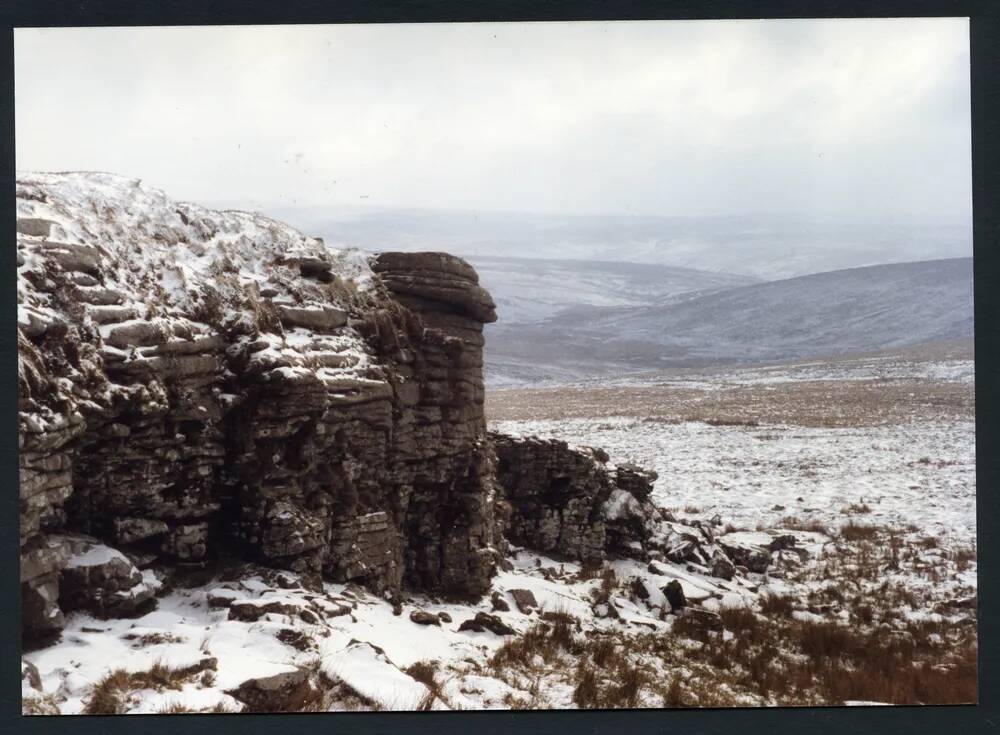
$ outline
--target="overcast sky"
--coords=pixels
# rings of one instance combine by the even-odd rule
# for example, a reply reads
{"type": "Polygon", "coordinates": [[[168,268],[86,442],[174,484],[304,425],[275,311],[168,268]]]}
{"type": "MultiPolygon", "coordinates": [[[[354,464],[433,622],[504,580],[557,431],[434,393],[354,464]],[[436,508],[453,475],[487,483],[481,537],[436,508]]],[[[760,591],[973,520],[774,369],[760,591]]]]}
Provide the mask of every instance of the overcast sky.
{"type": "Polygon", "coordinates": [[[297,205],[511,210],[532,212],[663,214],[824,213],[867,218],[916,214],[966,221],[971,212],[968,24],[964,19],[742,21],[70,29],[16,30],[17,165],[20,170],[105,170],[138,177],[176,198],[250,208],[297,205]]]}

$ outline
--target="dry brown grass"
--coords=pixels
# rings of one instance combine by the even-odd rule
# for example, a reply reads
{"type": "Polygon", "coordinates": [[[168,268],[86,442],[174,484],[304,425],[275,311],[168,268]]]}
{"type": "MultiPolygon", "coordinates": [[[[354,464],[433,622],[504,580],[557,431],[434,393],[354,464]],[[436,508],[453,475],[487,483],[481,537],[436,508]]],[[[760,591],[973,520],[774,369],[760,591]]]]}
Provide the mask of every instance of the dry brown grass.
{"type": "Polygon", "coordinates": [[[760,598],[760,609],[763,614],[769,617],[790,617],[794,609],[794,599],[791,595],[765,594],[760,598]]]}
{"type": "Polygon", "coordinates": [[[820,533],[826,535],[830,535],[830,531],[828,527],[816,519],[802,519],[795,516],[786,516],[781,518],[777,525],[781,529],[820,533]]]}
{"type": "Polygon", "coordinates": [[[59,699],[55,694],[49,693],[37,693],[22,697],[22,715],[29,716],[36,716],[59,715],[59,699]]]}
{"type": "Polygon", "coordinates": [[[868,514],[872,512],[871,507],[863,501],[858,501],[860,502],[850,504],[841,509],[841,513],[845,515],[853,515],[868,514]]]}
{"type": "Polygon", "coordinates": [[[202,669],[193,672],[191,668],[179,669],[172,668],[157,660],[147,671],[129,672],[123,669],[112,670],[94,685],[84,703],[83,714],[122,714],[125,710],[128,692],[145,689],[160,691],[166,689],[179,690],[195,673],[201,673],[202,669]]]}
{"type": "Polygon", "coordinates": [[[901,378],[888,381],[876,379],[848,380],[798,380],[782,383],[779,391],[772,385],[736,385],[714,390],[668,384],[602,387],[586,386],[567,386],[533,389],[495,389],[487,392],[485,408],[489,421],[589,418],[614,415],[661,423],[687,421],[746,426],[773,424],[825,427],[854,427],[896,424],[913,420],[945,420],[974,416],[974,386],[956,381],[936,381],[917,378],[901,378]]]}
{"type": "Polygon", "coordinates": [[[633,663],[626,655],[618,655],[618,651],[612,647],[612,658],[606,658],[603,665],[592,665],[586,656],[582,657],[576,670],[572,700],[578,708],[599,709],[637,708],[642,704],[641,695],[649,686],[650,676],[641,663],[633,663]]]}
{"type": "Polygon", "coordinates": [[[496,670],[515,668],[531,669],[535,667],[535,658],[540,657],[543,662],[547,664],[552,662],[564,651],[578,655],[582,649],[582,642],[575,636],[576,619],[568,615],[549,622],[539,622],[519,636],[510,638],[496,650],[489,662],[490,667],[496,670]]]}
{"type": "Polygon", "coordinates": [[[775,705],[838,704],[851,700],[906,704],[948,704],[976,702],[978,693],[974,588],[963,594],[939,591],[938,585],[918,585],[885,575],[893,568],[927,576],[931,580],[953,580],[964,564],[974,564],[975,548],[954,548],[929,563],[918,539],[904,540],[908,530],[866,526],[862,533],[842,537],[814,563],[791,575],[791,583],[808,583],[808,594],[763,595],[757,608],[730,608],[719,611],[722,624],[730,637],[705,629],[694,616],[679,615],[669,633],[646,634],[614,640],[615,645],[655,664],[660,672],[684,667],[684,677],[659,675],[664,684],[653,687],[663,699],[663,706],[724,706],[753,703],[775,705]],[[905,612],[940,609],[946,617],[912,620],[905,612]],[[807,608],[814,616],[808,619],[791,617],[796,608],[807,608]],[[680,646],[678,638],[697,642],[680,646]]]}
{"type": "Polygon", "coordinates": [[[850,520],[849,522],[840,527],[839,533],[840,537],[849,542],[863,541],[869,541],[874,539],[878,534],[878,528],[872,525],[858,524],[850,520]]]}
{"type": "Polygon", "coordinates": [[[418,661],[403,670],[415,680],[424,684],[428,689],[428,694],[420,704],[417,710],[432,710],[435,700],[439,700],[451,707],[449,700],[444,694],[442,685],[438,677],[438,663],[434,661],[418,661]]]}
{"type": "Polygon", "coordinates": [[[599,695],[600,691],[596,672],[582,659],[576,673],[576,684],[573,691],[572,700],[575,705],[580,708],[598,708],[601,702],[599,695]]]}
{"type": "MultiPolygon", "coordinates": [[[[758,421],[754,419],[742,418],[718,417],[709,417],[701,420],[705,423],[712,426],[731,426],[750,427],[754,428],[759,426],[758,421]]],[[[686,419],[696,421],[696,418],[686,419]]]]}
{"type": "Polygon", "coordinates": [[[207,659],[200,663],[186,667],[177,668],[169,667],[161,660],[155,661],[148,670],[131,672],[119,668],[111,670],[92,686],[90,691],[84,701],[83,714],[107,715],[122,714],[126,711],[129,697],[132,692],[145,689],[151,689],[158,692],[166,690],[180,690],[185,684],[200,677],[203,683],[207,675],[215,680],[211,670],[215,665],[214,659],[207,659]]]}
{"type": "Polygon", "coordinates": [[[762,704],[792,705],[811,704],[838,704],[852,700],[907,704],[971,703],[977,700],[976,650],[975,635],[955,636],[948,623],[912,625],[892,637],[876,631],[860,632],[854,628],[830,622],[811,622],[782,618],[775,621],[743,610],[724,614],[726,628],[734,631],[734,637],[725,641],[722,636],[703,636],[700,649],[681,648],[672,640],[676,634],[687,638],[686,631],[669,635],[651,634],[625,643],[639,655],[659,656],[665,668],[683,666],[692,670],[692,677],[673,678],[660,691],[665,706],[727,706],[733,704],[732,690],[757,697],[762,704]],[[946,646],[935,642],[948,635],[952,638],[946,646]]]}

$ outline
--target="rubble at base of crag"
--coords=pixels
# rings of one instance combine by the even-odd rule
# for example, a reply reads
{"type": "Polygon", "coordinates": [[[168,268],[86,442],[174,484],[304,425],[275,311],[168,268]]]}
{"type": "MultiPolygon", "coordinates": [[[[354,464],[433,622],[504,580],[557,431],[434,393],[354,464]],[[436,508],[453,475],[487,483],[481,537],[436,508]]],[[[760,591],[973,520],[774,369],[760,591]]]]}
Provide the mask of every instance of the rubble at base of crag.
{"type": "Polygon", "coordinates": [[[22,174],[17,183],[20,512],[22,625],[27,640],[58,634],[68,613],[78,609],[106,617],[142,614],[179,576],[211,574],[223,565],[247,562],[295,572],[309,584],[351,581],[390,595],[402,589],[471,596],[485,594],[510,542],[587,561],[612,556],[679,559],[732,575],[732,552],[713,542],[710,530],[679,528],[648,500],[654,477],[637,468],[611,466],[600,451],[572,449],[561,443],[487,435],[483,409],[483,325],[496,319],[493,302],[468,263],[444,253],[383,253],[374,257],[333,247],[259,215],[175,202],[136,181],[106,174],[22,174]]]}
{"type": "Polygon", "coordinates": [[[680,524],[650,499],[657,474],[634,465],[612,465],[603,449],[571,446],[563,441],[530,437],[518,438],[490,433],[498,457],[497,476],[510,509],[506,536],[512,543],[554,556],[582,562],[601,562],[609,558],[631,558],[643,561],[670,561],[726,580],[738,573],[762,572],[770,565],[770,548],[717,539],[712,523],[680,524]]]}

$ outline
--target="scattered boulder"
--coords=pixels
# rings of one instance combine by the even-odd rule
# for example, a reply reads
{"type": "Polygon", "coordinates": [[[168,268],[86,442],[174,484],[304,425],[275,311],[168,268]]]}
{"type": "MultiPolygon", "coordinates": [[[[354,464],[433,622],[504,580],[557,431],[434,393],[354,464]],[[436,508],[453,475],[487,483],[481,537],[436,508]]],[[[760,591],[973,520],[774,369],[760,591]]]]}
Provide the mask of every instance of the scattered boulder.
{"type": "Polygon", "coordinates": [[[208,592],[206,599],[208,606],[216,609],[229,608],[232,603],[243,596],[236,590],[225,588],[217,588],[208,592]]]}
{"type": "Polygon", "coordinates": [[[17,233],[33,237],[41,237],[46,238],[50,236],[52,225],[55,223],[48,219],[33,217],[19,217],[16,221],[16,229],[17,233]]]}
{"type": "Polygon", "coordinates": [[[320,664],[321,676],[334,688],[344,688],[367,705],[383,705],[387,691],[392,692],[394,709],[416,710],[426,701],[430,691],[427,686],[402,671],[389,659],[381,648],[368,643],[353,640],[344,648],[323,657],[320,664]]]}
{"type": "Polygon", "coordinates": [[[791,534],[782,534],[774,537],[774,539],[768,545],[769,550],[773,552],[786,549],[791,549],[797,545],[797,541],[795,536],[791,534]]]}
{"type": "Polygon", "coordinates": [[[732,580],[735,574],[736,568],[734,564],[729,559],[719,553],[713,560],[711,570],[712,576],[720,578],[727,581],[732,580]]]}
{"type": "Polygon", "coordinates": [[[235,688],[225,692],[246,705],[246,712],[257,713],[296,711],[297,702],[308,698],[312,690],[307,669],[287,665],[283,670],[273,674],[250,678],[244,681],[235,688]]]}
{"type": "Polygon", "coordinates": [[[274,635],[278,640],[294,648],[299,651],[306,651],[314,648],[314,643],[312,638],[307,634],[300,630],[292,628],[282,628],[274,635]]]}
{"type": "MultiPolygon", "coordinates": [[[[256,599],[242,599],[232,600],[229,604],[229,619],[247,622],[254,622],[261,619],[265,614],[277,614],[302,618],[303,613],[309,613],[301,601],[290,598],[256,599]]],[[[316,621],[315,614],[311,614],[312,620],[316,621]]]]}
{"type": "Polygon", "coordinates": [[[717,613],[698,607],[691,607],[684,608],[682,615],[698,629],[707,633],[721,633],[724,629],[724,627],[721,616],[717,613]]]}
{"type": "Polygon", "coordinates": [[[110,328],[104,340],[106,344],[119,348],[126,348],[136,346],[147,346],[164,344],[169,338],[169,333],[164,325],[158,321],[148,321],[140,319],[136,319],[119,323],[110,328]]]}
{"type": "Polygon", "coordinates": [[[126,616],[143,612],[155,603],[154,598],[159,584],[148,581],[123,553],[100,543],[95,539],[83,536],[65,536],[61,539],[67,550],[67,560],[59,579],[59,605],[64,610],[85,610],[99,616],[117,615],[126,616]]]}
{"type": "Polygon", "coordinates": [[[63,270],[69,272],[76,271],[93,275],[100,274],[101,255],[95,247],[71,243],[44,241],[41,244],[41,251],[48,260],[54,263],[63,270]]]}
{"type": "Polygon", "coordinates": [[[521,613],[526,615],[531,613],[538,605],[537,601],[534,595],[530,590],[524,589],[510,589],[509,593],[513,599],[518,609],[521,613]]]}
{"type": "Polygon", "coordinates": [[[701,539],[691,533],[683,532],[675,532],[669,538],[668,544],[664,547],[664,554],[667,559],[678,564],[689,562],[703,562],[705,558],[702,550],[701,539]]]}
{"type": "Polygon", "coordinates": [[[491,602],[493,611],[509,612],[511,608],[500,592],[494,591],[491,595],[491,602]]]}
{"type": "Polygon", "coordinates": [[[649,500],[656,475],[633,465],[609,466],[607,453],[593,448],[569,446],[566,442],[529,437],[521,438],[492,432],[490,436],[498,456],[497,476],[510,512],[506,532],[512,542],[545,553],[553,553],[583,562],[602,561],[608,554],[643,559],[648,558],[649,544],[661,515],[649,500]]]}
{"type": "Polygon", "coordinates": [[[722,537],[719,541],[719,545],[737,567],[745,567],[749,572],[758,573],[764,573],[771,564],[771,553],[767,547],[739,540],[729,540],[729,537],[722,537]]]}
{"type": "Polygon", "coordinates": [[[642,579],[634,577],[629,580],[629,587],[632,594],[635,598],[645,601],[649,599],[650,593],[642,579]]]}
{"type": "Polygon", "coordinates": [[[617,620],[621,618],[620,612],[611,600],[607,600],[607,601],[595,603],[592,607],[594,615],[599,618],[607,618],[617,620]]]}
{"type": "Polygon", "coordinates": [[[410,613],[409,619],[413,622],[420,625],[427,625],[440,626],[441,622],[439,615],[420,610],[415,610],[410,613]]]}
{"type": "Polygon", "coordinates": [[[483,632],[488,631],[500,636],[511,635],[517,634],[515,630],[506,624],[497,616],[482,612],[477,612],[475,617],[467,620],[460,625],[459,631],[483,632]]]}
{"type": "Polygon", "coordinates": [[[671,613],[676,613],[686,607],[687,604],[686,597],[681,584],[678,580],[674,579],[661,589],[671,609],[671,613]]]}

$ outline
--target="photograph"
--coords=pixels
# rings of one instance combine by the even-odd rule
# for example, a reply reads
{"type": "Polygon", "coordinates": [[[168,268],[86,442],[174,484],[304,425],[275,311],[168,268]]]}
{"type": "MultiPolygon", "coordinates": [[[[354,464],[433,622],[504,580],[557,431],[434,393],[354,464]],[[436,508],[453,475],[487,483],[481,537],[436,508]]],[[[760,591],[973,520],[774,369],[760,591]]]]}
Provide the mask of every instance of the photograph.
{"type": "Polygon", "coordinates": [[[21,715],[115,715],[747,708],[978,704],[979,681],[970,18],[964,17],[20,27],[13,29],[16,229],[17,440],[20,628],[21,715]]]}

